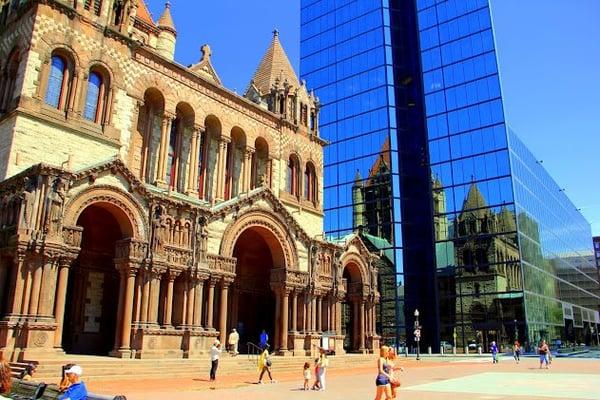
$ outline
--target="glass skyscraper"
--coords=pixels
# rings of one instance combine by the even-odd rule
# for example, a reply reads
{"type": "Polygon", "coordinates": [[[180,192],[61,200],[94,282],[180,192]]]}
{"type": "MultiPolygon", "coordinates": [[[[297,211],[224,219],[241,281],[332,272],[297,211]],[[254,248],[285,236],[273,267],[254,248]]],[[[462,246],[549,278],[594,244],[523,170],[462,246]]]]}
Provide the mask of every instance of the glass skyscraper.
{"type": "Polygon", "coordinates": [[[437,347],[442,340],[463,348],[472,345],[487,347],[492,340],[506,344],[515,338],[532,343],[540,338],[589,341],[598,327],[598,276],[590,273],[591,227],[508,126],[504,113],[489,0],[303,0],[301,10],[301,74],[321,99],[321,135],[331,143],[325,150],[325,192],[326,234],[337,239],[357,230],[367,245],[381,255],[380,289],[382,297],[377,327],[385,342],[398,345],[412,343],[413,311],[419,308],[424,342],[437,347]]]}

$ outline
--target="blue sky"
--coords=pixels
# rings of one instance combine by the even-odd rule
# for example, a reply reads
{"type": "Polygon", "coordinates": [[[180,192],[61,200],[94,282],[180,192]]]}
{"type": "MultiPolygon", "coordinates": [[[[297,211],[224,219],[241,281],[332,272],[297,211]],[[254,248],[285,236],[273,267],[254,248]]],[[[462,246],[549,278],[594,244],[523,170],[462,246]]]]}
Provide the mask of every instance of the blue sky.
{"type": "MultiPolygon", "coordinates": [[[[600,171],[600,43],[600,25],[597,21],[600,10],[600,0],[495,0],[492,7],[500,65],[506,113],[512,127],[550,173],[588,220],[595,235],[600,235],[600,189],[594,174],[600,171]]],[[[214,65],[226,87],[243,93],[272,37],[272,29],[277,28],[280,32],[280,37],[294,67],[298,70],[299,58],[299,0],[262,0],[258,1],[236,0],[223,0],[219,2],[202,2],[186,0],[171,0],[173,17],[179,34],[175,59],[185,66],[199,61],[201,45],[207,43],[211,46],[214,65]]],[[[164,0],[149,0],[147,3],[156,21],[164,8],[164,0]]]]}

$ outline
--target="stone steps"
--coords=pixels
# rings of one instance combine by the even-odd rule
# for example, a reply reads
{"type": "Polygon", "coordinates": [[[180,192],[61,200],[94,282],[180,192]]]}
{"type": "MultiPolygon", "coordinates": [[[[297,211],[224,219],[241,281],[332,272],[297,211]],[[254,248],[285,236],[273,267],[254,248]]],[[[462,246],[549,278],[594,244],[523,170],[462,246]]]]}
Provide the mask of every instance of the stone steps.
{"type": "MultiPolygon", "coordinates": [[[[167,359],[147,360],[116,359],[105,357],[96,357],[66,356],[62,358],[53,360],[42,360],[38,366],[34,376],[35,380],[50,382],[59,382],[61,374],[61,367],[68,363],[76,363],[82,366],[85,380],[90,381],[124,379],[138,379],[190,377],[205,377],[210,367],[208,356],[204,359],[167,359]]],[[[250,359],[246,356],[241,355],[237,357],[223,357],[219,362],[219,371],[225,371],[229,374],[252,374],[257,372],[256,358],[250,359]]],[[[272,356],[274,371],[280,372],[301,371],[304,362],[309,361],[313,365],[314,357],[288,357],[272,356]]],[[[354,367],[373,364],[374,355],[343,355],[343,356],[330,356],[330,367],[354,367]]]]}

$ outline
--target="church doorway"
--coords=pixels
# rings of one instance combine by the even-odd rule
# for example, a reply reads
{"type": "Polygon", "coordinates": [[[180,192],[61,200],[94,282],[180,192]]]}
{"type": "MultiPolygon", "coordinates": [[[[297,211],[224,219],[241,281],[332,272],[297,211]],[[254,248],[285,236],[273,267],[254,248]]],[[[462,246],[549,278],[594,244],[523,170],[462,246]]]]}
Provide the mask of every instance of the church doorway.
{"type": "Polygon", "coordinates": [[[268,335],[271,349],[275,347],[276,321],[275,310],[276,298],[270,284],[271,278],[271,271],[283,257],[281,246],[275,236],[267,228],[257,227],[250,227],[243,232],[236,241],[233,254],[237,261],[232,304],[233,309],[230,315],[229,327],[237,329],[240,335],[240,352],[246,352],[248,342],[258,345],[261,332],[265,330],[268,335]]]}
{"type": "Polygon", "coordinates": [[[118,315],[119,275],[114,263],[116,242],[131,235],[130,228],[122,229],[129,221],[122,210],[109,203],[96,203],[84,209],[77,221],[77,225],[83,228],[81,250],[70,271],[65,306],[65,315],[62,344],[65,352],[75,354],[106,355],[114,348],[118,315]]]}
{"type": "Polygon", "coordinates": [[[343,283],[346,290],[346,295],[342,302],[342,333],[344,336],[344,351],[351,352],[359,351],[361,345],[359,311],[359,305],[362,292],[362,281],[359,267],[354,263],[350,263],[344,267],[343,276],[343,283]]]}

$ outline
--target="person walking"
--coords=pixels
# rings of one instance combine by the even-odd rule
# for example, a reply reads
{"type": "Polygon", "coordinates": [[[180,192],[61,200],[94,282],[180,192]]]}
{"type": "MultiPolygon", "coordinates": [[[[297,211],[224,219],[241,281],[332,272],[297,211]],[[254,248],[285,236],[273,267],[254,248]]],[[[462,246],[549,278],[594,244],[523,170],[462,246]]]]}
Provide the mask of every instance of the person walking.
{"type": "Polygon", "coordinates": [[[9,363],[2,359],[0,361],[0,399],[4,400],[5,399],[11,399],[8,397],[3,396],[10,393],[12,385],[11,373],[11,369],[9,363]]]}
{"type": "Polygon", "coordinates": [[[265,347],[258,360],[258,369],[260,372],[258,384],[263,384],[262,379],[265,372],[267,372],[271,383],[277,382],[273,380],[271,372],[272,361],[268,349],[268,344],[266,344],[265,347]]]}
{"type": "Polygon", "coordinates": [[[233,328],[228,338],[228,342],[232,356],[237,356],[238,352],[238,349],[239,335],[235,328],[233,328]]]}
{"type": "Polygon", "coordinates": [[[539,369],[542,369],[542,365],[545,363],[547,369],[549,368],[549,364],[548,355],[549,349],[544,339],[542,339],[539,344],[538,349],[538,353],[540,362],[540,366],[539,369]]]}
{"type": "Polygon", "coordinates": [[[380,400],[385,395],[385,400],[391,400],[392,398],[391,386],[390,381],[394,378],[391,374],[391,367],[388,363],[389,346],[380,346],[380,355],[377,361],[377,370],[378,372],[375,383],[376,383],[376,395],[375,400],[380,400]]]}
{"type": "Polygon", "coordinates": [[[326,387],[326,370],[329,365],[329,361],[325,349],[319,347],[320,355],[317,362],[318,368],[317,378],[318,384],[318,391],[324,391],[326,387]]]}
{"type": "Polygon", "coordinates": [[[494,364],[498,363],[498,347],[495,341],[492,341],[490,347],[492,355],[492,359],[494,364]]]}
{"type": "Polygon", "coordinates": [[[57,398],[60,400],[85,400],[87,397],[87,389],[84,383],[81,381],[82,369],[79,365],[74,365],[66,370],[65,374],[70,383],[70,385],[64,393],[57,398]]]}
{"type": "Polygon", "coordinates": [[[521,347],[519,342],[517,339],[514,343],[513,348],[513,356],[517,364],[519,364],[520,360],[521,351],[521,347]]]}
{"type": "Polygon", "coordinates": [[[401,387],[401,383],[399,379],[396,375],[395,371],[399,370],[400,371],[404,371],[403,367],[399,366],[396,366],[397,359],[397,355],[395,349],[390,347],[388,353],[387,361],[390,366],[391,375],[394,378],[390,380],[390,384],[392,397],[394,400],[397,396],[397,390],[401,387]]]}
{"type": "Polygon", "coordinates": [[[210,350],[211,365],[210,374],[210,381],[215,381],[216,379],[216,374],[218,366],[220,355],[222,352],[221,345],[219,340],[215,340],[210,350]]]}
{"type": "Polygon", "coordinates": [[[260,335],[259,340],[259,346],[261,350],[264,350],[268,345],[268,335],[264,329],[263,329],[260,335]]]}
{"type": "Polygon", "coordinates": [[[309,384],[311,377],[310,364],[309,362],[305,362],[303,368],[303,375],[304,381],[303,390],[309,390],[309,384]]]}

